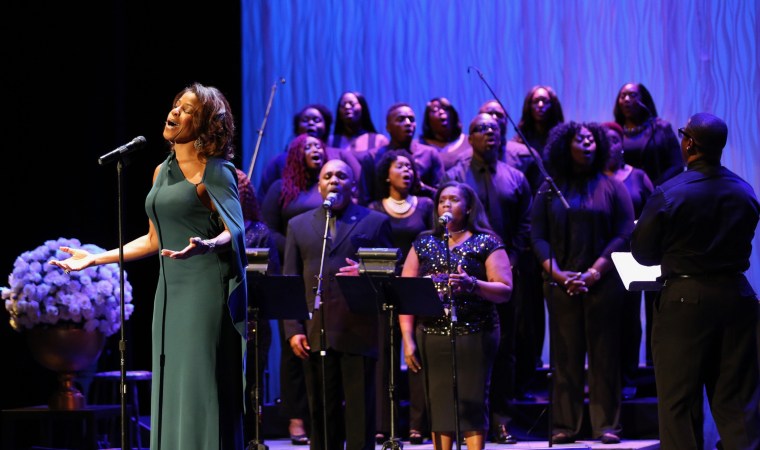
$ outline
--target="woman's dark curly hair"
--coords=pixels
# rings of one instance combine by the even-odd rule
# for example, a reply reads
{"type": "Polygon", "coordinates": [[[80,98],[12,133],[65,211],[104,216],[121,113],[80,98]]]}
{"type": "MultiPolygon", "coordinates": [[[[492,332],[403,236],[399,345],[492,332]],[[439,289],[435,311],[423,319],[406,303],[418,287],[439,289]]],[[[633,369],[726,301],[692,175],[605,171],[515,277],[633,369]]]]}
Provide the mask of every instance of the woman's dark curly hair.
{"type": "Polygon", "coordinates": [[[245,173],[238,169],[236,169],[238,180],[238,186],[239,198],[243,214],[244,220],[252,222],[261,222],[260,206],[256,197],[254,189],[245,173]]]}
{"type": "MultiPolygon", "coordinates": [[[[648,108],[654,118],[659,117],[654,103],[651,94],[643,84],[637,83],[625,83],[620,89],[615,99],[615,105],[613,111],[615,122],[622,126],[625,126],[625,117],[619,102],[620,93],[624,87],[630,84],[635,84],[641,97],[640,101],[648,108]]],[[[637,119],[643,122],[644,121],[649,118],[649,113],[643,108],[641,108],[637,119]]]]}
{"type": "MultiPolygon", "coordinates": [[[[199,83],[194,83],[176,95],[172,105],[175,106],[180,98],[187,92],[193,92],[203,106],[193,113],[193,124],[203,144],[202,148],[198,152],[198,158],[201,162],[205,162],[214,157],[220,157],[230,161],[234,156],[233,141],[235,128],[234,121],[229,104],[224,96],[217,88],[203,85],[199,83]]],[[[174,143],[169,141],[173,150],[174,143]]]]}
{"type": "Polygon", "coordinates": [[[556,93],[551,87],[538,85],[531,88],[525,97],[523,105],[521,118],[518,127],[523,134],[527,136],[532,135],[537,135],[536,122],[532,113],[532,98],[539,89],[543,89],[547,91],[551,105],[548,111],[547,121],[547,125],[546,129],[550,129],[554,127],[558,124],[564,122],[564,116],[560,101],[556,93]]]}
{"type": "Polygon", "coordinates": [[[429,234],[440,237],[444,234],[444,227],[446,226],[439,223],[438,206],[442,192],[449,187],[453,187],[457,188],[464,199],[466,204],[466,209],[470,211],[467,217],[466,229],[472,233],[486,233],[496,236],[490,225],[484,208],[480,200],[474,190],[467,184],[454,181],[450,181],[441,185],[436,192],[434,197],[433,220],[434,228],[430,231],[424,232],[424,234],[429,234]]]}
{"type": "Polygon", "coordinates": [[[319,111],[322,116],[325,126],[325,132],[323,136],[316,136],[319,140],[326,142],[327,138],[330,134],[330,130],[332,125],[333,119],[332,113],[330,111],[327,107],[321,104],[308,104],[294,116],[293,123],[293,132],[295,136],[299,136],[299,129],[302,115],[309,109],[315,109],[319,111]]]}
{"type": "Polygon", "coordinates": [[[571,121],[567,123],[559,124],[552,129],[546,144],[545,151],[549,155],[550,164],[556,177],[561,180],[567,181],[576,177],[573,168],[571,152],[571,145],[581,128],[586,128],[592,133],[596,146],[595,156],[592,165],[592,174],[596,175],[605,170],[609,157],[610,146],[605,131],[602,126],[594,122],[590,123],[578,123],[571,121]]]}
{"type": "MultiPolygon", "coordinates": [[[[310,180],[310,175],[305,163],[305,148],[307,140],[310,136],[306,134],[300,134],[289,146],[285,165],[282,175],[282,188],[280,200],[283,209],[292,201],[296,199],[300,193],[306,191],[310,180]]],[[[320,140],[326,159],[326,146],[324,142],[320,140]]]]}
{"type": "Polygon", "coordinates": [[[423,138],[428,139],[434,139],[434,133],[430,126],[429,114],[432,112],[432,103],[436,101],[445,109],[448,115],[448,121],[451,132],[450,140],[452,141],[456,139],[462,134],[463,126],[457,111],[449,101],[449,100],[443,97],[435,97],[427,103],[424,115],[422,128],[423,130],[423,138]]]}
{"type": "Polygon", "coordinates": [[[355,95],[362,109],[361,124],[362,129],[368,132],[377,133],[376,129],[372,121],[368,105],[366,99],[361,93],[354,91],[348,91],[341,94],[336,110],[334,135],[345,135],[345,126],[339,112],[343,96],[349,93],[355,95]]]}
{"type": "Polygon", "coordinates": [[[376,186],[380,186],[384,198],[390,197],[390,183],[387,181],[389,176],[389,171],[394,162],[401,156],[406,157],[410,162],[413,173],[413,177],[409,192],[416,192],[420,183],[420,177],[417,165],[413,158],[406,152],[398,151],[387,151],[381,158],[376,167],[376,186]]]}

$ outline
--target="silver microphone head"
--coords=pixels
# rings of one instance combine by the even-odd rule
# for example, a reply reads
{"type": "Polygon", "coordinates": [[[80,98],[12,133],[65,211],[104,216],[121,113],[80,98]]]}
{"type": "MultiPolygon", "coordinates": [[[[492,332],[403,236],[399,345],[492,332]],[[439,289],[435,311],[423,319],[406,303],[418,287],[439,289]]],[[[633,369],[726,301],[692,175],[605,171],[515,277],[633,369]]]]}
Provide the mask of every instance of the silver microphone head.
{"type": "Polygon", "coordinates": [[[440,224],[444,225],[449,223],[453,220],[453,216],[450,212],[446,212],[440,216],[438,220],[440,224]]]}
{"type": "Polygon", "coordinates": [[[335,192],[329,192],[322,205],[324,209],[331,209],[333,205],[337,202],[339,198],[339,194],[335,192]]]}

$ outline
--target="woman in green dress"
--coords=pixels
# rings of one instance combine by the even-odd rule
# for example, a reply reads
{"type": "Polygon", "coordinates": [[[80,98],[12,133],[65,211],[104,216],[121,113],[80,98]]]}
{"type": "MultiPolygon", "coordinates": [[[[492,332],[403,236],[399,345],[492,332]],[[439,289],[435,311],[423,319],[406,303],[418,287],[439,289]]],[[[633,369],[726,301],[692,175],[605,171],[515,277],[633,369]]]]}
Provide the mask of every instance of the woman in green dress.
{"type": "MultiPolygon", "coordinates": [[[[150,219],[147,234],[125,245],[124,254],[126,262],[161,252],[161,267],[155,301],[153,327],[153,387],[151,403],[151,449],[243,449],[242,417],[244,396],[243,371],[246,325],[246,312],[244,223],[238,196],[235,168],[231,163],[234,125],[228,102],[217,89],[195,84],[177,94],[162,133],[172,150],[166,160],[155,169],[152,189],[146,200],[146,211],[150,219]]],[[[80,250],[61,247],[73,256],[68,259],[51,262],[68,272],[118,261],[118,249],[95,255],[80,250]]]]}

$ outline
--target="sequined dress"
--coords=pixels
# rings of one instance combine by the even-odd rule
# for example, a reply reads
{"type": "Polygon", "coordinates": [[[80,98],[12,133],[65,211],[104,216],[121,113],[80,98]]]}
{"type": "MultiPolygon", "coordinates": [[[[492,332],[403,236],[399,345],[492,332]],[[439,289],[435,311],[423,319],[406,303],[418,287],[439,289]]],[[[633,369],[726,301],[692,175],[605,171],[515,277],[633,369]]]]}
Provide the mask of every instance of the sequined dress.
{"type": "MultiPolygon", "coordinates": [[[[475,276],[478,280],[487,281],[485,261],[491,253],[498,249],[504,249],[505,245],[497,236],[478,232],[461,244],[451,249],[451,262],[452,272],[456,271],[457,266],[461,265],[464,271],[471,276],[475,276]]],[[[446,263],[446,245],[444,239],[429,235],[422,235],[413,244],[419,260],[419,269],[418,276],[431,276],[447,311],[450,305],[446,295],[448,274],[446,263]]],[[[500,322],[494,303],[475,295],[461,292],[454,294],[457,310],[457,335],[463,335],[485,330],[490,330],[500,322]]],[[[418,328],[428,334],[449,335],[449,318],[444,316],[438,317],[418,317],[418,328]]]]}

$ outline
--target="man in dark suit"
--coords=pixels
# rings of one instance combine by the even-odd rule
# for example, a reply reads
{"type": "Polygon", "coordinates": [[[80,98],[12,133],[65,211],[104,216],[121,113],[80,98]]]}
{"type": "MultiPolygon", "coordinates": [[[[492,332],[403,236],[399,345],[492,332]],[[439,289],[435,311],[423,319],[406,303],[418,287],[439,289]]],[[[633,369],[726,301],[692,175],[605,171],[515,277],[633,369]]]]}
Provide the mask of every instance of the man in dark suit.
{"type": "Polygon", "coordinates": [[[752,241],[759,218],[760,205],[751,186],[719,163],[727,138],[727,126],[722,120],[710,114],[700,113],[691,117],[684,128],[679,129],[682,156],[688,170],[659,185],[649,199],[632,234],[632,254],[639,263],[646,265],[661,265],[661,281],[666,282],[655,303],[652,343],[658,394],[659,428],[662,449],[699,449],[699,433],[694,431],[692,408],[701,409],[703,385],[706,390],[712,413],[725,449],[760,449],[760,415],[757,407],[760,396],[760,377],[757,349],[758,298],[743,273],[749,268],[752,241]]]}
{"type": "Polygon", "coordinates": [[[343,436],[340,418],[343,398],[345,401],[345,437],[347,450],[375,449],[375,368],[378,355],[378,317],[352,314],[336,280],[336,276],[358,275],[358,264],[352,260],[360,247],[392,247],[392,233],[388,216],[353,204],[354,178],[350,167],[341,160],[327,161],[320,172],[319,191],[324,199],[331,193],[337,194],[337,199],[333,205],[327,242],[321,306],[315,307],[315,294],[311,287],[316,286],[320,268],[326,217],[326,209],[320,208],[302,214],[289,221],[283,273],[302,275],[307,288],[306,300],[314,316],[305,322],[285,321],[285,334],[295,354],[306,361],[307,388],[311,412],[311,449],[334,450],[343,449],[343,436]],[[320,340],[322,313],[325,318],[326,351],[325,362],[325,378],[327,407],[328,449],[324,449],[320,340]]]}
{"type": "MultiPolygon", "coordinates": [[[[532,316],[528,315],[529,310],[523,304],[524,296],[524,287],[517,275],[521,270],[531,270],[530,260],[524,252],[529,245],[532,194],[528,182],[521,172],[498,160],[498,150],[501,144],[501,129],[496,119],[491,114],[481,113],[472,120],[469,127],[469,142],[473,150],[472,156],[459,162],[446,172],[443,182],[453,180],[470,185],[477,193],[485,208],[489,223],[494,231],[505,243],[515,282],[513,301],[497,304],[501,333],[499,345],[491,376],[492,381],[489,396],[492,442],[500,444],[515,444],[516,440],[508,433],[512,414],[511,401],[515,396],[516,330],[519,316],[520,321],[531,322],[532,316]]],[[[528,366],[534,370],[533,348],[528,348],[529,341],[521,348],[530,360],[528,366]]]]}

